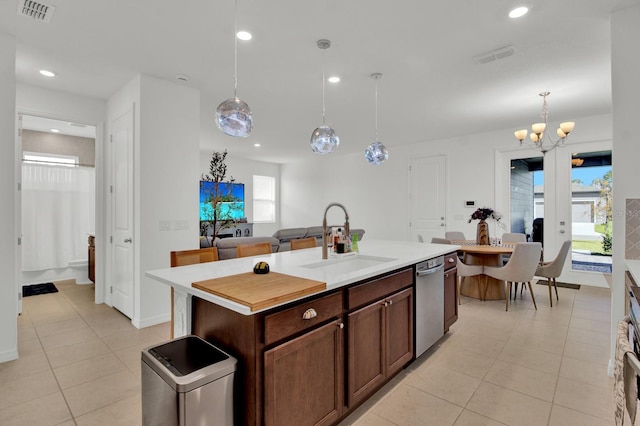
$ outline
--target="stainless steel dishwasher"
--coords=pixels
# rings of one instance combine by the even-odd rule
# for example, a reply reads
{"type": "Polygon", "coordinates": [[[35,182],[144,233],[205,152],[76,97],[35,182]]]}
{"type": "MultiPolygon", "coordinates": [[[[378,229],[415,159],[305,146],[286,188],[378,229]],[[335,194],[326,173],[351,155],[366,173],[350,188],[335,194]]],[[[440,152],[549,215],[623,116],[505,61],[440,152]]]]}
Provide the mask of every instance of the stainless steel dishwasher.
{"type": "Polygon", "coordinates": [[[416,350],[416,359],[427,350],[444,335],[444,255],[416,264],[416,285],[415,298],[416,306],[415,310],[416,350]]]}

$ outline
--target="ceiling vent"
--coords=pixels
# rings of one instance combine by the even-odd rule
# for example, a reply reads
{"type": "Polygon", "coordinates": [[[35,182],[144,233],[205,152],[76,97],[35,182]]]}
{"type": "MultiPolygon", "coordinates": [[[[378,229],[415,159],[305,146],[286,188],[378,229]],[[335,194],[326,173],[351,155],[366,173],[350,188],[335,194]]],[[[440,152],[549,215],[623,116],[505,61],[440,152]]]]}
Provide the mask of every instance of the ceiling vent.
{"type": "Polygon", "coordinates": [[[511,46],[506,46],[481,55],[475,56],[474,59],[477,63],[481,64],[485,64],[491,62],[511,56],[515,53],[514,47],[510,45],[511,46]]]}
{"type": "Polygon", "coordinates": [[[53,14],[55,10],[55,6],[54,6],[39,2],[30,0],[20,0],[18,4],[18,9],[17,11],[18,15],[25,16],[33,19],[37,21],[40,21],[48,23],[51,21],[53,14]]]}

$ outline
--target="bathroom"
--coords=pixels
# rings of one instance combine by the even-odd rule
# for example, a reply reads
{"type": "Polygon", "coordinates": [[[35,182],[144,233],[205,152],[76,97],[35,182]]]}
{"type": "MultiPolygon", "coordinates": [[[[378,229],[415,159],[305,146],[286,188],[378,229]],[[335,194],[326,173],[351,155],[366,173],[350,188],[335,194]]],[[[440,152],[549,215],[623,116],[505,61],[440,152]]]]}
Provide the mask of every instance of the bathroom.
{"type": "Polygon", "coordinates": [[[22,199],[20,220],[22,232],[21,285],[38,284],[75,278],[77,285],[92,284],[88,271],[88,242],[95,230],[95,127],[78,123],[26,115],[21,115],[22,174],[20,195],[22,199]]]}

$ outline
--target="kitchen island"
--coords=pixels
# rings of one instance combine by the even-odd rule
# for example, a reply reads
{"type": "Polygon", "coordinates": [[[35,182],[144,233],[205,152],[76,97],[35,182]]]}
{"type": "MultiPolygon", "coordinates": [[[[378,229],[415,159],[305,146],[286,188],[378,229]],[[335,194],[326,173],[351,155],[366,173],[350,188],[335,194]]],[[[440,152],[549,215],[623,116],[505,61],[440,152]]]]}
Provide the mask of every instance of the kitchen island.
{"type": "Polygon", "coordinates": [[[196,334],[232,353],[239,361],[235,392],[236,423],[256,425],[265,424],[335,424],[370,396],[414,358],[415,264],[447,254],[453,255],[459,246],[372,240],[360,242],[360,253],[321,260],[321,247],[151,271],[147,275],[174,288],[174,335],[196,334]],[[193,287],[191,283],[248,273],[258,261],[266,261],[273,272],[325,283],[324,290],[256,309],[193,287]]]}

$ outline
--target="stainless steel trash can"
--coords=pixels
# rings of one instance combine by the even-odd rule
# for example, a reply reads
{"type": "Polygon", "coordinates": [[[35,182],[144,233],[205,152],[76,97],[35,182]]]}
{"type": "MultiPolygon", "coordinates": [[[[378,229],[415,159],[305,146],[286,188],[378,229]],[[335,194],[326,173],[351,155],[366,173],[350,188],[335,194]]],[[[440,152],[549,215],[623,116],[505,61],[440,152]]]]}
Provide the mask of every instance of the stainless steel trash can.
{"type": "Polygon", "coordinates": [[[142,394],[142,423],[147,426],[172,425],[180,426],[203,425],[214,425],[233,426],[233,382],[237,360],[199,337],[195,336],[184,336],[160,345],[144,349],[141,356],[142,394]]]}

